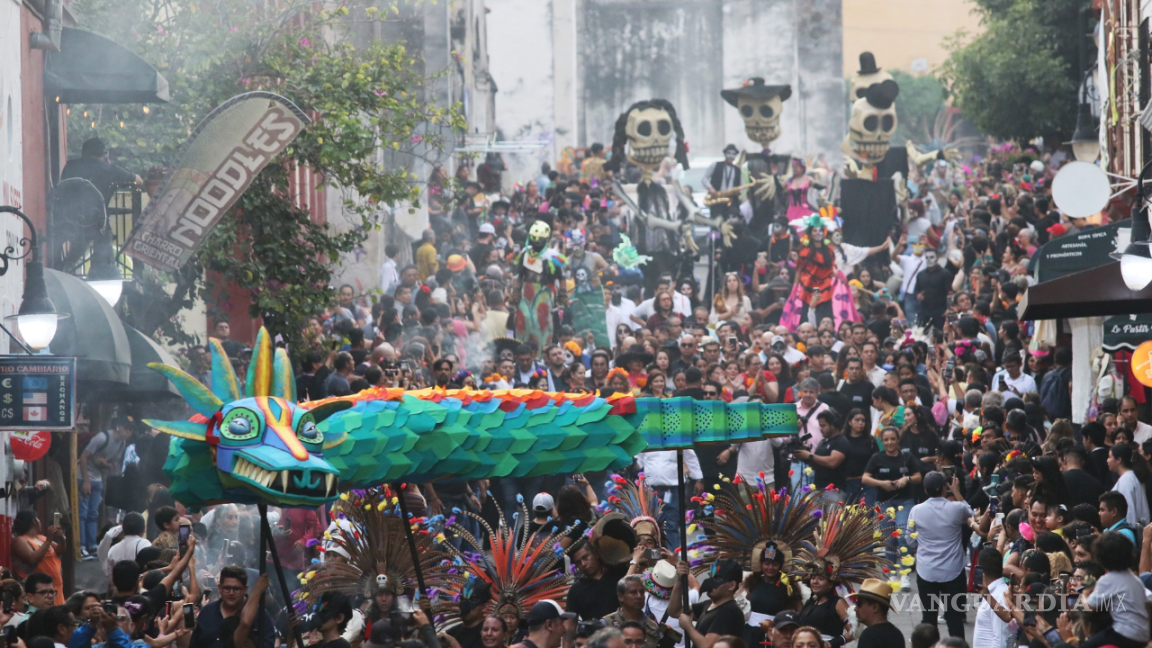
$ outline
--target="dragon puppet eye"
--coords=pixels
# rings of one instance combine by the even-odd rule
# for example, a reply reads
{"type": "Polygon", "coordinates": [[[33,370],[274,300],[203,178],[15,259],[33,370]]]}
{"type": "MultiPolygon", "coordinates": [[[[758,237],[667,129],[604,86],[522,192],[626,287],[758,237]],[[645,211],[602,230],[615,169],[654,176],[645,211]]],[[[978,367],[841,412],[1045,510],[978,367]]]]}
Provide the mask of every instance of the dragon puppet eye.
{"type": "Polygon", "coordinates": [[[254,438],[259,432],[261,427],[258,416],[250,410],[243,408],[235,408],[222,419],[220,426],[221,433],[224,438],[231,440],[240,441],[254,438]]]}
{"type": "Polygon", "coordinates": [[[297,430],[298,438],[305,443],[318,444],[323,441],[323,436],[317,428],[314,418],[310,412],[303,416],[297,426],[297,430]]]}

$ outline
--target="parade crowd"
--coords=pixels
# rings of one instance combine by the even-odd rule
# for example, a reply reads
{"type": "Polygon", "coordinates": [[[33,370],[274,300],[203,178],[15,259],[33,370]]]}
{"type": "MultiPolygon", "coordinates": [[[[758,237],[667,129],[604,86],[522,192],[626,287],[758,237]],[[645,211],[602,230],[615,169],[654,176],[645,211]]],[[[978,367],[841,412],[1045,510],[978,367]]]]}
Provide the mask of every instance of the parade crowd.
{"type": "MultiPolygon", "coordinates": [[[[712,211],[734,219],[735,247],[718,232],[697,232],[694,248],[638,265],[633,251],[658,255],[633,236],[635,215],[609,179],[603,145],[572,153],[503,196],[499,156],[430,178],[430,227],[410,250],[389,243],[376,292],[337,287],[330,308],[312,317],[296,377],[300,401],[342,396],[373,388],[521,389],[796,404],[800,436],[685,451],[686,475],[679,475],[674,451],[640,455],[628,472],[410,484],[399,494],[417,518],[453,517],[443,541],[463,563],[510,552],[516,565],[550,559],[534,568],[549,588],[504,588],[473,581],[453,599],[418,594],[410,578],[411,563],[367,565],[340,547],[344,534],[381,532],[325,510],[272,508],[268,521],[290,589],[305,592],[301,620],[291,627],[283,594],[261,571],[256,507],[225,504],[193,513],[171,498],[163,484],[168,439],[125,415],[85,439],[81,454],[80,528],[70,533],[85,564],[96,562],[103,578],[93,590],[64,591],[61,563],[70,559],[60,521],[39,520],[32,508],[53,484],[27,484],[12,529],[12,568],[0,583],[8,644],[30,648],[145,645],[211,648],[291,645],[298,630],[308,645],[422,648],[670,648],[690,644],[704,648],[796,648],[964,646],[969,604],[976,609],[973,648],[1147,646],[1152,578],[1151,427],[1142,388],[1125,393],[1121,366],[1111,394],[1095,389],[1084,426],[1072,426],[1071,351],[1065,338],[1019,318],[1018,303],[1030,280],[1030,260],[1047,240],[1093,226],[1054,210],[1049,189],[1061,159],[1026,151],[1004,151],[963,165],[942,160],[911,174],[905,217],[882,246],[857,249],[842,243],[827,200],[829,169],[795,163],[780,192],[779,219],[761,226],[748,220],[738,198],[712,211]],[[699,544],[704,521],[724,516],[712,498],[740,486],[885,514],[887,568],[875,578],[853,578],[857,555],[839,544],[796,576],[793,560],[802,547],[755,537],[731,540],[729,554],[681,553],[682,522],[691,515],[690,540],[699,544]],[[561,265],[546,312],[528,313],[520,252],[541,236],[561,265]],[[103,485],[130,469],[145,477],[138,504],[114,508],[103,485]],[[324,589],[310,573],[339,567],[355,593],[324,589]],[[909,638],[889,621],[898,614],[922,615],[909,638]],[[545,546],[534,559],[496,540],[508,532],[511,546],[545,546]],[[620,517],[632,531],[630,542],[612,541],[620,517]],[[918,602],[915,612],[895,609],[897,600],[918,602]],[[1037,611],[1044,596],[1061,605],[1037,611]]],[[[250,353],[220,320],[213,331],[241,375],[250,353]]],[[[212,367],[208,348],[192,348],[188,370],[207,384],[212,367]]],[[[708,172],[697,195],[719,195],[726,170],[708,172]]],[[[672,182],[673,164],[665,164],[655,182],[672,182]]]]}

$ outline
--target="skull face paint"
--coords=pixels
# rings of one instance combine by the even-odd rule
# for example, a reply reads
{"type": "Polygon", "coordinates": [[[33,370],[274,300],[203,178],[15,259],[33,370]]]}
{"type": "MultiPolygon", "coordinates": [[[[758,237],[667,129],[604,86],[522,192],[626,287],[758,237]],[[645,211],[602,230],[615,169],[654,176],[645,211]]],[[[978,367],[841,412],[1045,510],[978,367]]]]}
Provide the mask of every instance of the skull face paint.
{"type": "Polygon", "coordinates": [[[849,123],[849,132],[841,148],[843,152],[859,162],[869,164],[875,164],[882,160],[887,153],[897,124],[897,117],[894,104],[900,90],[894,81],[886,81],[869,87],[865,97],[854,102],[849,123]]]}
{"type": "Polygon", "coordinates": [[[737,107],[744,122],[747,137],[764,148],[769,148],[771,143],[780,137],[781,132],[780,119],[783,109],[783,102],[779,95],[764,99],[746,96],[740,96],[738,100],[737,107]]]}

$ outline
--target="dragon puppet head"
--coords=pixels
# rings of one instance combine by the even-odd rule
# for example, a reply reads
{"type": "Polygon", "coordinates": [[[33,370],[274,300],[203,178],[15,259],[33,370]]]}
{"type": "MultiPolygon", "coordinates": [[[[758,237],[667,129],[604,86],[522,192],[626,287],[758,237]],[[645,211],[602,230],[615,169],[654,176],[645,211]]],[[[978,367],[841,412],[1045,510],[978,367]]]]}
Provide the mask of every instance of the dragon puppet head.
{"type": "Polygon", "coordinates": [[[294,378],[286,350],[273,348],[268,332],[262,327],[258,334],[242,397],[238,378],[220,342],[212,338],[212,384],[210,389],[180,369],[157,363],[149,364],[150,368],[168,377],[198,416],[188,421],[146,421],[152,428],[186,440],[208,444],[222,489],[234,501],[259,501],[288,506],[318,506],[337,496],[338,470],[323,458],[323,450],[343,443],[345,434],[328,439],[316,426],[328,417],[353,405],[350,401],[333,401],[308,409],[297,407],[294,378]]]}

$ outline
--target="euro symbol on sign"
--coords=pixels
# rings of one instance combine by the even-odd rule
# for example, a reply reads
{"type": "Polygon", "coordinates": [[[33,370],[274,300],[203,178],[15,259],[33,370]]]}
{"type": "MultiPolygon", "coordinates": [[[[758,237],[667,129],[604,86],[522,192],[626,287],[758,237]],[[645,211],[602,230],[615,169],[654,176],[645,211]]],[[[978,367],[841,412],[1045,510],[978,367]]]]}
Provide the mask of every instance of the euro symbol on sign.
{"type": "Polygon", "coordinates": [[[11,379],[9,378],[4,378],[0,383],[4,388],[11,388],[12,386],[11,379]]]}

